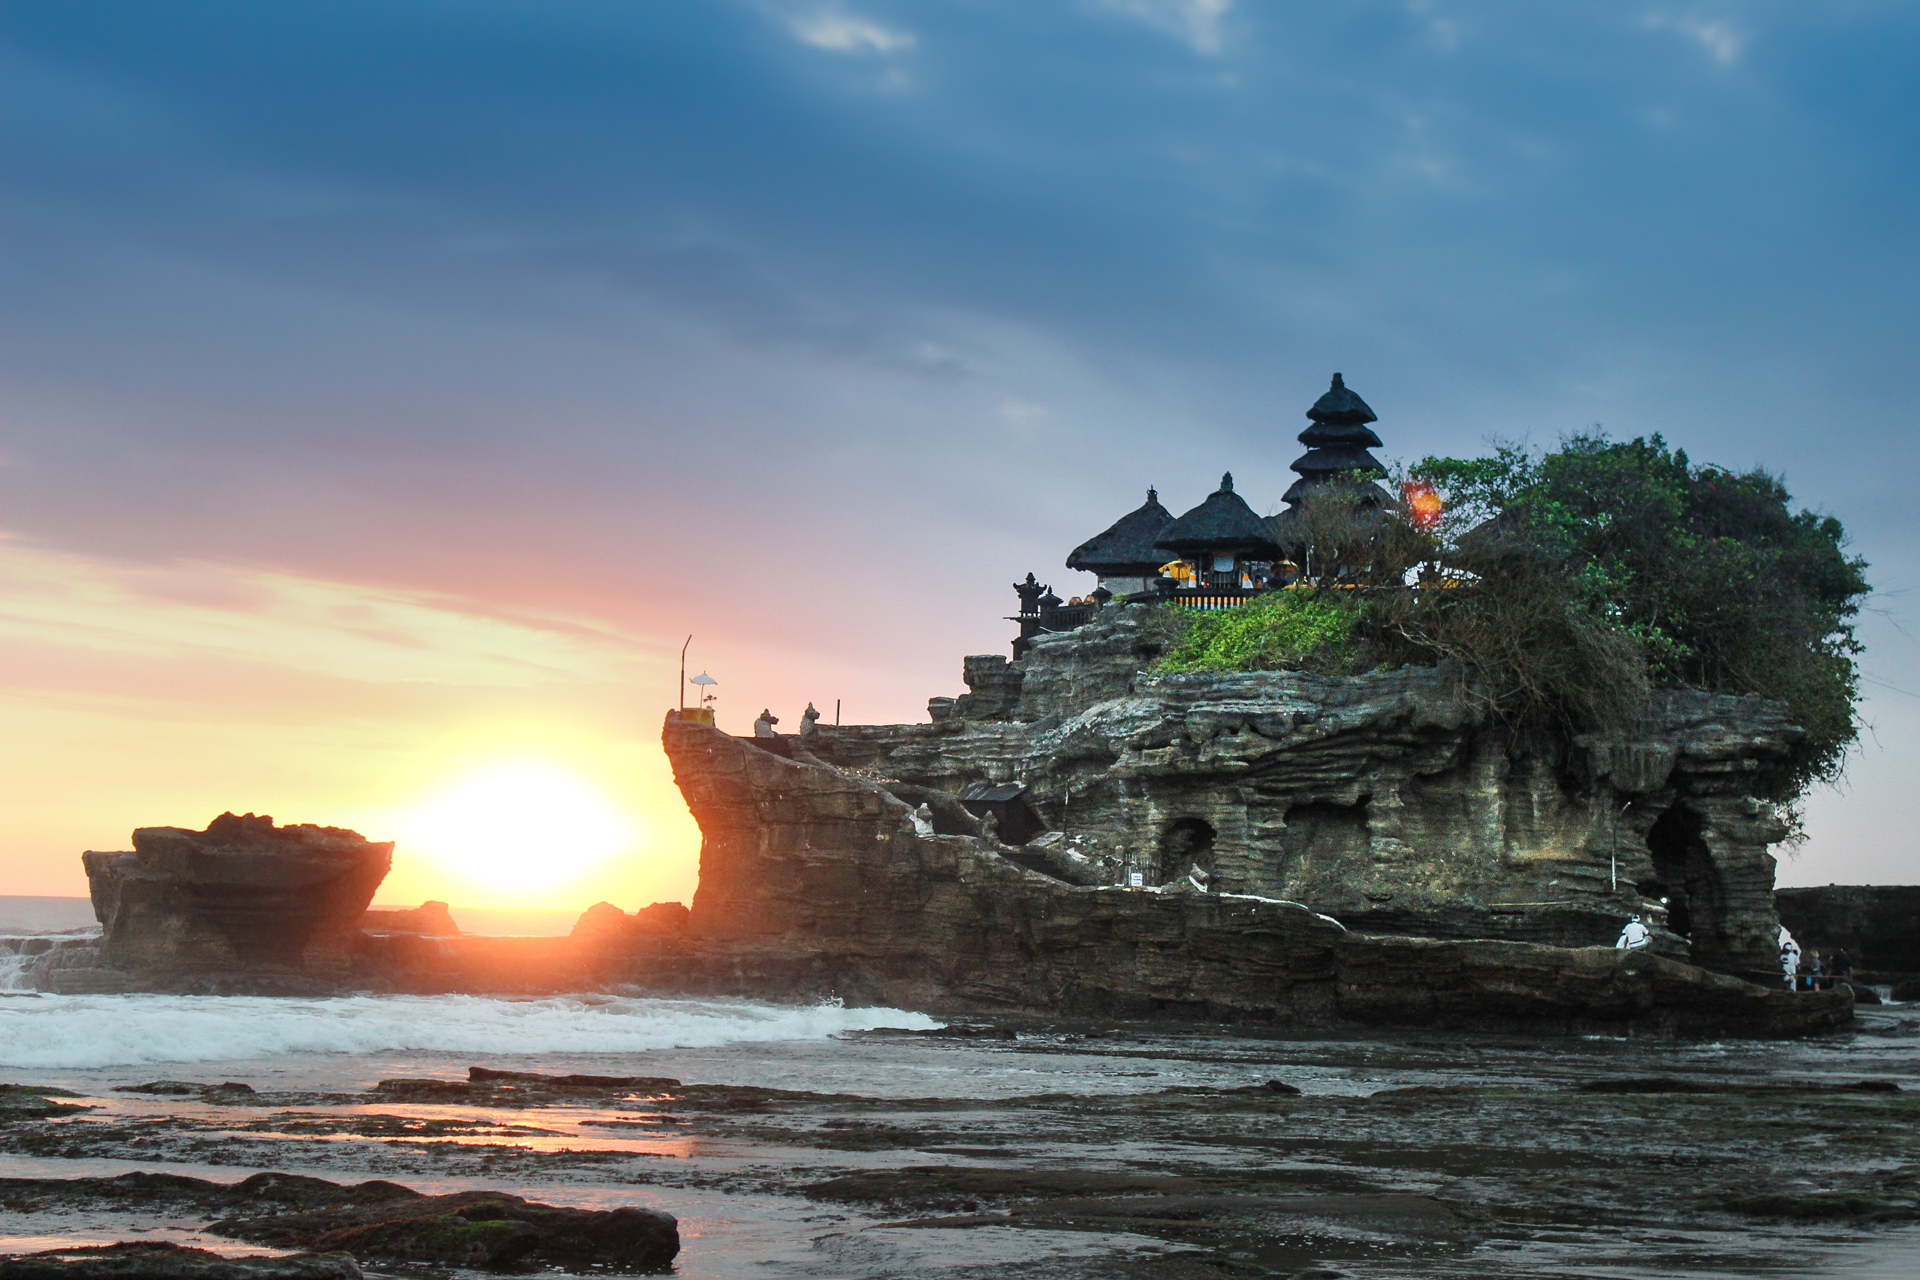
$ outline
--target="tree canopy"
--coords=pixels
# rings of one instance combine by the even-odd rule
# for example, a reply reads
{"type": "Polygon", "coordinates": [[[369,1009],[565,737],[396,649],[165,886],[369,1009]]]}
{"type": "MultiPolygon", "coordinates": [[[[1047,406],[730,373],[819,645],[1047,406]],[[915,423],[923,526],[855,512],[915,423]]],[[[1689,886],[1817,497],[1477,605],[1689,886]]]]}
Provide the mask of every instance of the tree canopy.
{"type": "Polygon", "coordinates": [[[1658,436],[1616,443],[1599,434],[1581,434],[1542,456],[1508,446],[1480,459],[1425,458],[1410,470],[1413,478],[1432,485],[1448,512],[1436,537],[1440,557],[1482,569],[1497,593],[1503,575],[1551,576],[1579,625],[1632,643],[1633,657],[1651,685],[1759,695],[1784,701],[1807,734],[1785,786],[1796,793],[1810,780],[1835,777],[1857,732],[1858,646],[1852,624],[1868,586],[1865,561],[1849,554],[1839,520],[1794,507],[1778,476],[1696,465],[1658,436]]]}
{"type": "Polygon", "coordinates": [[[1868,589],[1865,561],[1849,555],[1840,521],[1795,507],[1779,477],[1696,465],[1657,435],[1619,443],[1595,433],[1569,437],[1550,453],[1503,445],[1484,458],[1422,458],[1404,476],[1402,510],[1311,511],[1298,522],[1320,546],[1313,560],[1338,569],[1341,591],[1290,590],[1291,601],[1247,609],[1243,618],[1196,616],[1168,654],[1162,669],[1289,667],[1352,670],[1453,658],[1477,672],[1496,713],[1511,723],[1572,731],[1617,726],[1630,719],[1651,687],[1683,687],[1780,699],[1807,734],[1787,769],[1762,784],[1778,799],[1791,799],[1811,781],[1836,777],[1857,734],[1858,652],[1852,622],[1868,589]]]}

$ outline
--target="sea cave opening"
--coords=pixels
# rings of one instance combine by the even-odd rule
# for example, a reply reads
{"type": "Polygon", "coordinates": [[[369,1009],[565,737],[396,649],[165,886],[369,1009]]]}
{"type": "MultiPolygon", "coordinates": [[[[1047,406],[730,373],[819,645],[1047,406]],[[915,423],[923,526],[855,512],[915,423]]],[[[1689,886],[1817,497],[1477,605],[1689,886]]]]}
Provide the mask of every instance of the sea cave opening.
{"type": "Polygon", "coordinates": [[[1709,909],[1707,888],[1712,872],[1710,854],[1701,835],[1702,822],[1698,816],[1677,805],[1665,811],[1648,830],[1646,842],[1655,873],[1654,878],[1636,885],[1644,895],[1664,901],[1668,913],[1667,926],[1671,932],[1690,938],[1700,923],[1703,911],[1709,909]]]}
{"type": "Polygon", "coordinates": [[[1168,884],[1188,874],[1191,868],[1197,866],[1210,878],[1214,871],[1213,849],[1216,833],[1211,824],[1197,817],[1183,817],[1170,824],[1161,836],[1156,868],[1157,884],[1168,884]]]}

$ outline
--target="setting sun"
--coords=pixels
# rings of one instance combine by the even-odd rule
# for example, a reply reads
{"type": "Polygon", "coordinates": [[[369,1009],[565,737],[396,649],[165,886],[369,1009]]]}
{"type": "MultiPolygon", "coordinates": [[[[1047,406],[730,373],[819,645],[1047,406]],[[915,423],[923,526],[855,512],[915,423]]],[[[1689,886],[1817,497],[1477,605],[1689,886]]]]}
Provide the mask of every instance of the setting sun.
{"type": "Polygon", "coordinates": [[[566,880],[638,845],[637,825],[585,780],[559,767],[539,761],[507,761],[485,766],[459,779],[411,811],[400,825],[401,850],[429,858],[464,881],[499,888],[534,888],[566,880]]]}

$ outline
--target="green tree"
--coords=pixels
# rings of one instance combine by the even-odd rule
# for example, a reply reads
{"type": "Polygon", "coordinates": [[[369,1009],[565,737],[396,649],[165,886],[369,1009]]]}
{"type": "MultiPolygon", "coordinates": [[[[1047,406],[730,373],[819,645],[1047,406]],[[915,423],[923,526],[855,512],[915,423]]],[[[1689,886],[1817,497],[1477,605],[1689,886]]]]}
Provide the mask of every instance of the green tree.
{"type": "Polygon", "coordinates": [[[1572,436],[1556,451],[1537,456],[1507,445],[1480,459],[1426,458],[1411,469],[1438,489],[1451,512],[1442,534],[1445,561],[1481,573],[1489,597],[1511,590],[1515,573],[1539,591],[1547,578],[1588,640],[1606,631],[1632,638],[1649,683],[1761,696],[1783,700],[1807,735],[1777,790],[1796,795],[1811,780],[1836,777],[1857,731],[1858,678],[1853,620],[1868,589],[1865,561],[1847,554],[1845,532],[1837,519],[1794,508],[1781,480],[1762,471],[1739,473],[1693,464],[1658,435],[1619,443],[1596,433],[1572,436]]]}

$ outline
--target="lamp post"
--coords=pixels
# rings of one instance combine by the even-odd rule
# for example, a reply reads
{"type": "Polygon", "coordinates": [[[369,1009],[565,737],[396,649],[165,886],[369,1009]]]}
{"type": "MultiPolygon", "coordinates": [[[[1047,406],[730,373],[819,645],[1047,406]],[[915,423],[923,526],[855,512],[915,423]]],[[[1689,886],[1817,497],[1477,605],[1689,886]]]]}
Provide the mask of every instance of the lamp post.
{"type": "Polygon", "coordinates": [[[679,703],[680,709],[683,713],[685,709],[684,693],[686,684],[685,665],[686,652],[692,637],[690,633],[683,645],[680,657],[680,694],[679,703]]]}

